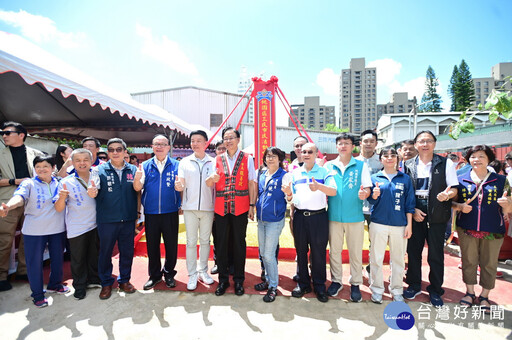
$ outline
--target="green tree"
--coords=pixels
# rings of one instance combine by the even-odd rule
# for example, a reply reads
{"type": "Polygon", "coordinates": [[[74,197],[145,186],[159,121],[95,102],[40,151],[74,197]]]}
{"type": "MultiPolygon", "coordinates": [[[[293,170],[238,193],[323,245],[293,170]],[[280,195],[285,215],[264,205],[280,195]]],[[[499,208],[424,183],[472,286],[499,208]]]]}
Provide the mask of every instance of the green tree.
{"type": "MultiPolygon", "coordinates": [[[[503,85],[498,89],[493,89],[486,101],[485,110],[489,113],[488,117],[490,124],[495,124],[498,118],[505,119],[512,119],[512,93],[506,90],[506,84],[511,81],[510,76],[503,85]]],[[[472,133],[475,131],[475,127],[472,121],[476,114],[481,113],[484,108],[482,104],[480,104],[477,111],[469,115],[468,114],[467,110],[462,113],[457,121],[450,124],[449,135],[452,139],[458,139],[461,133],[472,133]]]]}
{"type": "Polygon", "coordinates": [[[448,89],[449,94],[451,99],[451,103],[450,110],[452,112],[456,111],[456,99],[455,90],[457,83],[458,75],[459,73],[457,65],[454,65],[454,67],[450,81],[450,83],[448,89]]]}
{"type": "Polygon", "coordinates": [[[452,74],[452,78],[450,82],[450,92],[452,96],[452,111],[465,111],[471,107],[474,101],[474,87],[471,73],[467,64],[463,58],[457,70],[454,68],[454,72],[452,74]]]}
{"type": "Polygon", "coordinates": [[[471,73],[467,64],[463,58],[460,65],[459,69],[457,85],[456,92],[458,99],[458,106],[455,111],[464,111],[470,108],[475,100],[474,91],[474,86],[471,73]]]}
{"type": "Polygon", "coordinates": [[[343,128],[339,128],[334,124],[326,124],[324,131],[340,132],[340,133],[344,132],[348,132],[349,130],[348,128],[342,129],[343,128]]]}
{"type": "Polygon", "coordinates": [[[437,86],[439,86],[439,82],[432,67],[429,65],[426,73],[425,90],[420,106],[420,112],[441,112],[442,109],[441,104],[442,103],[441,96],[437,92],[437,86]]]}

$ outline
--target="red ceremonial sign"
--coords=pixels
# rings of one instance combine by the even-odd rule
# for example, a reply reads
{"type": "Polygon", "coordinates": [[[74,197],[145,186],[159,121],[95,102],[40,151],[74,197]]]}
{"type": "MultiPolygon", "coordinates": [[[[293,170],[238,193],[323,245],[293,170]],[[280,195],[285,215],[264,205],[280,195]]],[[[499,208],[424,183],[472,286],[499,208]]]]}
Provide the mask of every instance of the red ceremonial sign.
{"type": "Polygon", "coordinates": [[[255,112],[254,117],[255,155],[255,167],[258,168],[263,162],[263,152],[270,146],[275,146],[276,144],[275,99],[275,92],[277,85],[278,77],[272,76],[269,81],[264,81],[259,78],[253,78],[254,89],[251,95],[254,99],[254,104],[255,112]]]}

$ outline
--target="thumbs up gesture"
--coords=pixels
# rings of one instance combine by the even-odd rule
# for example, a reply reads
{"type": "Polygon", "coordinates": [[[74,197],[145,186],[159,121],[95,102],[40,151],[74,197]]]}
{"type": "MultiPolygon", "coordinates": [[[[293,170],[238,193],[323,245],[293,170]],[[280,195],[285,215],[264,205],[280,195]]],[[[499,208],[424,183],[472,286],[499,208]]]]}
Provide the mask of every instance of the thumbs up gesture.
{"type": "Polygon", "coordinates": [[[89,186],[88,187],[87,192],[89,197],[94,198],[97,196],[98,192],[98,190],[94,181],[91,181],[89,186]]]}
{"type": "Polygon", "coordinates": [[[379,185],[379,182],[376,182],[375,185],[374,189],[373,187],[373,192],[372,197],[373,199],[377,199],[379,197],[381,193],[379,185]]]}
{"type": "Polygon", "coordinates": [[[0,217],[2,217],[2,218],[7,216],[9,209],[9,207],[4,203],[2,203],[0,207],[0,217]]]}
{"type": "Polygon", "coordinates": [[[311,179],[311,182],[309,183],[309,187],[312,192],[313,190],[313,192],[318,190],[319,188],[319,184],[314,178],[313,176],[311,179]]]}
{"type": "Polygon", "coordinates": [[[184,190],[184,186],[183,181],[185,180],[176,176],[175,179],[175,190],[179,192],[183,191],[184,190]]]}
{"type": "Polygon", "coordinates": [[[292,195],[292,191],[290,185],[288,184],[283,183],[281,189],[284,193],[288,196],[292,195]]]}
{"type": "Polygon", "coordinates": [[[444,201],[448,201],[450,199],[449,192],[451,190],[451,186],[448,186],[444,191],[440,192],[437,196],[438,201],[442,202],[444,201]]]}
{"type": "Polygon", "coordinates": [[[142,167],[142,163],[141,165],[140,163],[136,171],[134,179],[135,180],[141,181],[139,180],[141,179],[144,172],[142,167]]]}
{"type": "Polygon", "coordinates": [[[505,210],[503,211],[508,211],[512,210],[512,203],[510,199],[510,197],[508,197],[508,193],[507,190],[504,190],[503,195],[502,197],[498,198],[497,203],[505,210]]]}
{"type": "Polygon", "coordinates": [[[361,185],[359,191],[358,190],[358,195],[359,199],[364,200],[369,196],[370,192],[370,190],[365,189],[363,185],[361,185]]]}
{"type": "Polygon", "coordinates": [[[219,169],[215,169],[215,171],[211,176],[212,179],[214,183],[216,183],[220,180],[219,169]]]}
{"type": "Polygon", "coordinates": [[[68,192],[66,184],[63,184],[62,188],[59,192],[59,196],[63,198],[64,199],[68,197],[69,195],[69,190],[68,192]]]}

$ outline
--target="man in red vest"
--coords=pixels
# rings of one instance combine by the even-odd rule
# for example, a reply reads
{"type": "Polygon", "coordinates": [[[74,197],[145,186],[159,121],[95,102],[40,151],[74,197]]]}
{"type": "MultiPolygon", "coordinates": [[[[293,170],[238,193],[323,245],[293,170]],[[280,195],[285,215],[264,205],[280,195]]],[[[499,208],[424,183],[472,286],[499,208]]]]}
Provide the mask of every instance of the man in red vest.
{"type": "Polygon", "coordinates": [[[227,150],[226,152],[216,157],[216,172],[211,176],[215,184],[216,193],[215,204],[215,213],[216,233],[215,244],[219,276],[219,284],[215,292],[217,296],[223,295],[229,286],[228,257],[229,235],[232,239],[234,270],[235,294],[240,296],[244,294],[243,284],[245,277],[246,243],[246,231],[248,219],[254,219],[254,209],[256,198],[256,175],[253,158],[237,148],[240,141],[240,132],[231,127],[227,127],[222,132],[222,137],[227,150]]]}

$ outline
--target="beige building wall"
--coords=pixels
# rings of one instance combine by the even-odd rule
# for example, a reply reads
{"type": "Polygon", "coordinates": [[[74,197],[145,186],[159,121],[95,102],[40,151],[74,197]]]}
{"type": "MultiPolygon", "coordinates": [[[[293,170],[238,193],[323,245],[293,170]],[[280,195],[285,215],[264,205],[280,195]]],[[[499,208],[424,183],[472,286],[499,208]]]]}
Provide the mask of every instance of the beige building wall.
{"type": "Polygon", "coordinates": [[[479,104],[485,105],[486,100],[493,89],[499,89],[503,87],[504,90],[511,91],[512,87],[510,80],[508,82],[506,78],[512,76],[512,62],[505,63],[499,63],[495,65],[491,68],[491,77],[481,78],[473,78],[474,87],[475,93],[475,99],[473,109],[477,109],[479,104]]]}

